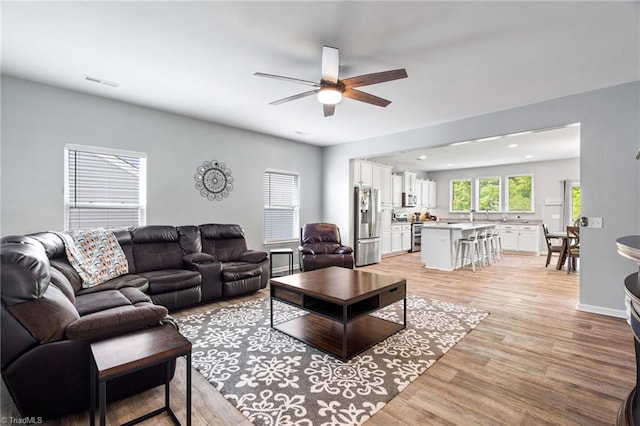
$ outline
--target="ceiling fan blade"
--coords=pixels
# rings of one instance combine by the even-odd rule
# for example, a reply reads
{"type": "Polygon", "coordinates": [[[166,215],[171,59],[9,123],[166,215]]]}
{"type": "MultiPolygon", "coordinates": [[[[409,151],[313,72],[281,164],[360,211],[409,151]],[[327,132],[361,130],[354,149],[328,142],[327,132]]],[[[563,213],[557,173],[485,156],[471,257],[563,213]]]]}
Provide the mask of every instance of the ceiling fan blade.
{"type": "Polygon", "coordinates": [[[407,74],[405,69],[397,69],[388,71],[369,74],[353,77],[342,80],[342,83],[348,88],[358,87],[363,86],[375,84],[398,79],[406,78],[407,74]]]}
{"type": "Polygon", "coordinates": [[[338,80],[339,64],[339,49],[327,46],[323,46],[322,61],[322,80],[331,82],[336,84],[338,80]]]}
{"type": "Polygon", "coordinates": [[[334,115],[335,109],[335,104],[323,104],[323,106],[324,116],[326,117],[334,115]]]}
{"type": "Polygon", "coordinates": [[[316,90],[313,90],[301,93],[281,99],[271,102],[270,101],[270,105],[278,105],[287,102],[299,99],[316,94],[319,90],[320,89],[316,90]]]}
{"type": "Polygon", "coordinates": [[[276,75],[257,72],[253,74],[256,76],[270,78],[296,83],[300,83],[316,87],[320,87],[320,83],[305,80],[288,77],[287,77],[276,75]]]}
{"type": "Polygon", "coordinates": [[[349,88],[343,92],[343,96],[359,101],[371,104],[378,106],[385,107],[391,103],[391,101],[372,95],[371,94],[354,89],[349,88]]]}

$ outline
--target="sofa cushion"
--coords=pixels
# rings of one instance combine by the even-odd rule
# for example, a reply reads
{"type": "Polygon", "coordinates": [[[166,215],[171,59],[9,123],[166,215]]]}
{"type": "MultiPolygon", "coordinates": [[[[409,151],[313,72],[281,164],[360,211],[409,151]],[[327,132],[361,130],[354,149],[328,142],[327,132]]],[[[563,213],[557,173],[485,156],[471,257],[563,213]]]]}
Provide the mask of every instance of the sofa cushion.
{"type": "Polygon", "coordinates": [[[338,243],[305,243],[305,248],[311,249],[314,253],[319,254],[332,254],[342,246],[338,243]]]}
{"type": "Polygon", "coordinates": [[[71,323],[66,329],[66,336],[70,339],[93,339],[104,338],[113,335],[119,335],[131,331],[152,326],[158,325],[168,313],[166,307],[155,305],[150,302],[141,302],[139,303],[120,306],[86,315],[71,323]]]}
{"type": "Polygon", "coordinates": [[[216,259],[213,255],[205,253],[194,253],[183,256],[183,260],[186,262],[199,264],[197,263],[207,263],[216,261],[216,259]]]}
{"type": "Polygon", "coordinates": [[[151,271],[138,274],[149,281],[149,294],[156,294],[174,291],[198,286],[201,281],[201,275],[196,271],[180,269],[164,269],[166,270],[151,271]]]}
{"type": "Polygon", "coordinates": [[[76,308],[80,316],[83,316],[97,312],[121,306],[131,305],[130,301],[124,294],[117,290],[105,290],[103,291],[95,292],[78,296],[76,299],[76,308]]]}
{"type": "Polygon", "coordinates": [[[75,293],[81,292],[82,288],[82,279],[73,267],[69,263],[65,256],[65,258],[61,258],[51,259],[50,262],[51,266],[62,273],[71,285],[75,293]]]}
{"type": "Polygon", "coordinates": [[[88,294],[108,290],[120,290],[127,287],[135,288],[142,292],[147,292],[149,284],[147,279],[135,274],[126,274],[128,275],[123,275],[106,282],[97,287],[93,287],[81,290],[76,293],[78,295],[88,294]]]}

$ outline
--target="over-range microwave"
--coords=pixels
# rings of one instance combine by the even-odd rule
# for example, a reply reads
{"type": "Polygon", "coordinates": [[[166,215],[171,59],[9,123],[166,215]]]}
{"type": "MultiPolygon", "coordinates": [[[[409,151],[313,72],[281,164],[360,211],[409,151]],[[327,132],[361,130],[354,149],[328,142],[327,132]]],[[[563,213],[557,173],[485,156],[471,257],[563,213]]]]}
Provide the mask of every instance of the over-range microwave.
{"type": "Polygon", "coordinates": [[[415,207],[417,204],[417,196],[413,194],[403,192],[402,195],[402,206],[405,207],[415,207]]]}

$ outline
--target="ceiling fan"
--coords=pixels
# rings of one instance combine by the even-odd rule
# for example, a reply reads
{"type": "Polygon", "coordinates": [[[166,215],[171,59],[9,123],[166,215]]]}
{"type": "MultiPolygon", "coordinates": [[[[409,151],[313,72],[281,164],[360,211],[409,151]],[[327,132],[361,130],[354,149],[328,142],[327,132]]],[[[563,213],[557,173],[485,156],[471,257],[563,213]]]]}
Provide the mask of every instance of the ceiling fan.
{"type": "Polygon", "coordinates": [[[271,102],[270,105],[277,105],[316,94],[319,102],[323,104],[324,116],[332,116],[335,111],[335,105],[341,101],[343,96],[355,100],[383,107],[387,106],[391,101],[384,99],[356,89],[355,88],[408,77],[405,69],[398,69],[352,77],[342,80],[338,79],[339,63],[339,49],[323,45],[322,60],[322,77],[319,83],[310,81],[270,74],[255,72],[255,76],[264,77],[299,83],[315,87],[315,89],[271,102]]]}

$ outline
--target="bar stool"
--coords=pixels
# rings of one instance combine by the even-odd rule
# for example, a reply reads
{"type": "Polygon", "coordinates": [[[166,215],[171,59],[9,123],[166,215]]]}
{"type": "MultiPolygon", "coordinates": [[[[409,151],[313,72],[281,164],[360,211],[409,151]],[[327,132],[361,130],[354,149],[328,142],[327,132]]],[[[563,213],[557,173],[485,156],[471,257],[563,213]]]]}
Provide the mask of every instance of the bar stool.
{"type": "Polygon", "coordinates": [[[484,230],[478,232],[478,236],[477,236],[479,244],[479,259],[482,266],[488,266],[493,263],[492,258],[492,253],[490,249],[489,235],[487,229],[482,229],[484,230]]]}
{"type": "Polygon", "coordinates": [[[472,267],[472,271],[475,272],[476,266],[476,261],[478,258],[479,252],[478,231],[473,231],[468,238],[460,238],[458,241],[458,246],[454,266],[458,264],[458,259],[461,254],[461,260],[460,267],[464,267],[466,258],[470,260],[472,267]]]}
{"type": "Polygon", "coordinates": [[[503,251],[500,231],[497,229],[492,229],[489,236],[490,249],[493,256],[495,262],[500,261],[498,260],[503,260],[503,251]]]}

